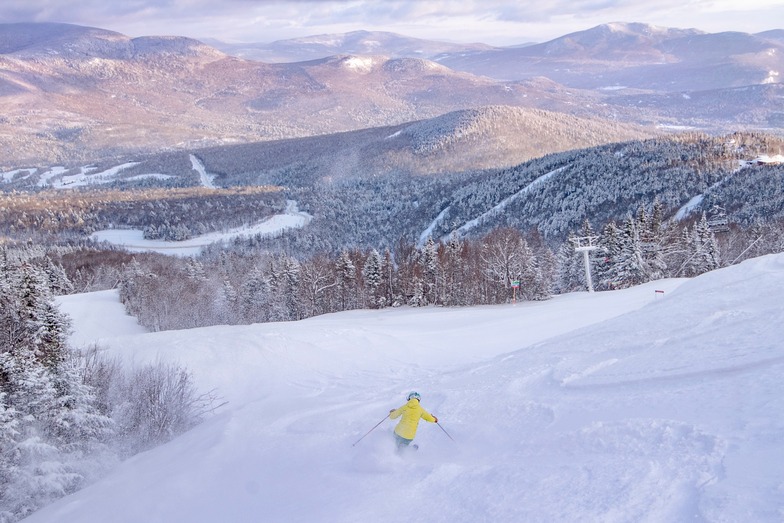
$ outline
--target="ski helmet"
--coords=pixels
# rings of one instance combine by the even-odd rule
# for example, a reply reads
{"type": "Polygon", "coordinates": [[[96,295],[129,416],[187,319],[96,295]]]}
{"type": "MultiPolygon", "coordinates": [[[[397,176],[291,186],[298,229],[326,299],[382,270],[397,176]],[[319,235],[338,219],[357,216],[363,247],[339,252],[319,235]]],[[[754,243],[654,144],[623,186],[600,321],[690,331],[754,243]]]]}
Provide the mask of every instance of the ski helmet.
{"type": "Polygon", "coordinates": [[[415,399],[419,401],[421,398],[419,393],[413,391],[409,393],[407,397],[407,400],[415,399]]]}

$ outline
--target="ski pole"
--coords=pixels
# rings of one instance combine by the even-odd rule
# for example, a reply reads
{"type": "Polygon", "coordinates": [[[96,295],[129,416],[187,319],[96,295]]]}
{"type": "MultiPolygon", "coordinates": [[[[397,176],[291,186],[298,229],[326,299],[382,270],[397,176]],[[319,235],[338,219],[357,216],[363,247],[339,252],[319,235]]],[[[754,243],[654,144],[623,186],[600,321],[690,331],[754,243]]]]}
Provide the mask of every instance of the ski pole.
{"type": "Polygon", "coordinates": [[[454,441],[454,440],[449,433],[439,424],[441,423],[436,422],[436,423],[447,436],[450,440],[454,441]]]}
{"type": "Polygon", "coordinates": [[[358,443],[368,435],[380,425],[385,421],[387,420],[389,416],[387,415],[378,423],[354,443],[353,442],[352,447],[356,445],[358,443]]]}

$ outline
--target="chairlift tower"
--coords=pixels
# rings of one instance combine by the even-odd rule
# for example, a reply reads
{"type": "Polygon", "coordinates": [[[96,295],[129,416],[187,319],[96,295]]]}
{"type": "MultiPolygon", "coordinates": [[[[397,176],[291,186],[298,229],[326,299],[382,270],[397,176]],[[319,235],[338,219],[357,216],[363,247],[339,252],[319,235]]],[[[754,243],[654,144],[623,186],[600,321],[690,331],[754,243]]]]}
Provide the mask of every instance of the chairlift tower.
{"type": "Polygon", "coordinates": [[[592,243],[598,239],[598,236],[586,236],[582,237],[571,238],[570,240],[574,245],[575,252],[583,252],[584,258],[585,270],[588,292],[593,293],[594,291],[592,280],[589,253],[599,248],[592,243]]]}

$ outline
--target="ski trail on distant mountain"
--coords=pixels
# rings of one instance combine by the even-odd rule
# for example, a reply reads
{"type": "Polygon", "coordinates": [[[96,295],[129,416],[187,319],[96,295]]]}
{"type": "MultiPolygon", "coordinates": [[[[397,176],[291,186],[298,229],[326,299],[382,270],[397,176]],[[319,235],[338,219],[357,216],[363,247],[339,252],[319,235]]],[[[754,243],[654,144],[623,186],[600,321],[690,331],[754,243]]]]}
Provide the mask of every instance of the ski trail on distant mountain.
{"type": "Polygon", "coordinates": [[[190,158],[192,165],[193,169],[199,174],[201,183],[206,188],[216,189],[217,187],[214,182],[216,175],[208,174],[202,162],[194,155],[190,153],[190,158]]]}
{"type": "Polygon", "coordinates": [[[438,224],[440,224],[447,212],[450,210],[451,206],[447,206],[431,223],[420,236],[418,243],[418,247],[421,248],[432,234],[433,231],[438,224]]]}
{"type": "Polygon", "coordinates": [[[727,181],[737,173],[745,168],[753,162],[741,161],[739,167],[727,176],[719,181],[713,184],[704,192],[693,197],[675,213],[674,218],[677,221],[682,221],[698,207],[700,206],[706,194],[727,181]]]}
{"type": "MultiPolygon", "coordinates": [[[[524,195],[537,186],[568,167],[564,166],[551,171],[537,178],[522,189],[506,198],[489,210],[483,213],[479,216],[467,222],[455,231],[458,235],[462,235],[479,224],[484,220],[503,212],[506,206],[516,199],[524,195]]],[[[421,247],[438,224],[440,224],[450,207],[446,207],[434,220],[422,234],[419,241],[421,247]]]]}

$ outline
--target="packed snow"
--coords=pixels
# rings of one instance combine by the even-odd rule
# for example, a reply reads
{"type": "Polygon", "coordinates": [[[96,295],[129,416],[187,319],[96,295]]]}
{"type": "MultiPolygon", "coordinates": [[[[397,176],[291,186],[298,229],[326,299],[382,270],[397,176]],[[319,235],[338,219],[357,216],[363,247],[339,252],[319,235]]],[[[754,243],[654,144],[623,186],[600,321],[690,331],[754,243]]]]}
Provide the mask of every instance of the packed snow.
{"type": "Polygon", "coordinates": [[[218,231],[198,236],[182,241],[174,241],[145,239],[143,230],[136,229],[108,229],[96,231],[90,235],[91,239],[99,242],[103,241],[122,247],[130,252],[155,252],[177,256],[194,256],[199,254],[202,248],[217,242],[228,241],[240,237],[251,237],[256,235],[273,236],[287,229],[304,227],[313,218],[307,213],[299,211],[297,203],[289,199],[285,212],[281,214],[274,215],[258,223],[223,231],[218,231]]]}
{"type": "Polygon", "coordinates": [[[216,389],[228,403],[203,424],[165,445],[127,460],[106,478],[30,516],[26,522],[112,523],[133,522],[466,522],[632,522],[779,522],[784,520],[784,344],[781,327],[784,322],[784,254],[762,257],[689,280],[662,280],[623,291],[565,294],[547,301],[466,308],[404,308],[338,313],[301,321],[151,333],[134,332],[120,308],[106,306],[112,292],[61,297],[60,303],[74,319],[76,345],[98,339],[106,352],[128,362],[173,361],[189,366],[202,390],[216,389]],[[416,439],[420,450],[396,453],[388,411],[401,405],[408,390],[420,392],[423,406],[439,418],[439,426],[421,421],[416,439]]]}

